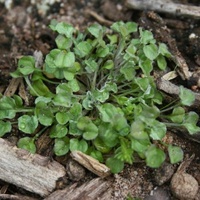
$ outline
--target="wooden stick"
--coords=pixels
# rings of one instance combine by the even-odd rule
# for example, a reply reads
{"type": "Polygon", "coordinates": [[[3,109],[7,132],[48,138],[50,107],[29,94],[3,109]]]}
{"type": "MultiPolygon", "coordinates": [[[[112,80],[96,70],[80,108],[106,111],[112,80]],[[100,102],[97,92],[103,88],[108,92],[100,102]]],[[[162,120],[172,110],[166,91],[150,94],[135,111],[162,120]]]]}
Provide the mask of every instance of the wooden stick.
{"type": "Polygon", "coordinates": [[[111,174],[110,170],[106,165],[102,164],[97,160],[92,157],[85,154],[79,151],[72,151],[71,154],[72,158],[78,162],[78,163],[82,165],[90,171],[99,176],[103,178],[104,177],[109,176],[111,174]]]}
{"type": "Polygon", "coordinates": [[[112,182],[110,181],[99,178],[95,178],[90,181],[78,186],[77,187],[77,183],[74,184],[70,186],[67,186],[65,189],[56,191],[46,198],[44,199],[47,200],[91,200],[102,199],[107,200],[112,199],[112,182]]]}
{"type": "Polygon", "coordinates": [[[5,140],[0,138],[0,179],[6,182],[10,183],[34,193],[38,194],[42,196],[46,196],[56,188],[56,181],[62,177],[66,175],[65,168],[56,161],[50,161],[48,157],[44,157],[37,154],[31,154],[25,150],[17,148],[16,146],[12,146],[10,143],[5,140]]]}
{"type": "Polygon", "coordinates": [[[104,24],[108,26],[110,26],[114,23],[112,21],[104,19],[104,18],[97,13],[89,9],[88,8],[85,12],[87,13],[85,14],[88,14],[95,18],[99,23],[104,24]]]}
{"type": "Polygon", "coordinates": [[[130,9],[131,8],[139,10],[150,10],[158,12],[172,14],[174,15],[192,17],[198,19],[200,18],[200,7],[196,6],[185,5],[183,4],[174,3],[169,0],[127,0],[127,5],[130,9]]]}

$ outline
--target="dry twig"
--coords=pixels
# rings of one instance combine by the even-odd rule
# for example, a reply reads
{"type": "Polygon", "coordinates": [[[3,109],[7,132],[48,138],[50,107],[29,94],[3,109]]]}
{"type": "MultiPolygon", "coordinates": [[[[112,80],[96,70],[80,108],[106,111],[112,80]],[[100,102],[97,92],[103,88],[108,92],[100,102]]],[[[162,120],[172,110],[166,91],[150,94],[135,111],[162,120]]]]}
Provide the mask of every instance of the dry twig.
{"type": "Polygon", "coordinates": [[[169,0],[127,0],[127,6],[134,9],[141,10],[149,10],[164,13],[172,14],[178,16],[184,16],[200,19],[200,7],[196,6],[187,5],[175,3],[169,0]]]}

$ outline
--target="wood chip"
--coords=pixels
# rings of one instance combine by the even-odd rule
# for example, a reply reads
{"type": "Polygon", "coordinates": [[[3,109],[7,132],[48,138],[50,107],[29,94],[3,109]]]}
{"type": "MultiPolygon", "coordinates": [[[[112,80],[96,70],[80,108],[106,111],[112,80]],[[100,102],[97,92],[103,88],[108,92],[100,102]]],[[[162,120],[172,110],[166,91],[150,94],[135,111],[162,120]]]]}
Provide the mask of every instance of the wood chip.
{"type": "Polygon", "coordinates": [[[200,7],[198,6],[193,6],[184,4],[176,3],[170,0],[127,0],[127,6],[134,9],[141,10],[150,10],[163,13],[171,14],[177,16],[184,16],[191,17],[196,19],[200,19],[200,7]]]}
{"type": "Polygon", "coordinates": [[[97,175],[101,177],[105,177],[110,175],[111,174],[110,170],[106,165],[102,164],[97,160],[92,157],[85,154],[79,151],[72,151],[71,154],[72,158],[82,165],[90,171],[97,175]]]}
{"type": "Polygon", "coordinates": [[[56,187],[56,181],[66,175],[65,168],[56,161],[50,161],[49,157],[44,157],[37,154],[31,154],[25,150],[18,148],[5,140],[0,138],[0,179],[4,181],[12,184],[34,193],[38,194],[42,196],[46,196],[50,194],[56,187]]]}
{"type": "Polygon", "coordinates": [[[78,187],[76,182],[75,184],[69,186],[62,190],[58,190],[51,194],[49,197],[45,198],[45,200],[96,200],[100,199],[104,200],[108,200],[112,199],[112,190],[113,192],[111,181],[106,180],[99,178],[95,178],[90,181],[83,184],[79,186],[78,187]]]}
{"type": "Polygon", "coordinates": [[[95,18],[99,23],[109,26],[113,24],[113,22],[109,20],[104,19],[104,18],[95,12],[91,10],[87,9],[86,12],[86,14],[88,14],[95,18]]]}
{"type": "Polygon", "coordinates": [[[19,86],[22,79],[23,78],[12,78],[12,79],[9,84],[5,92],[4,93],[5,96],[9,96],[9,97],[14,95],[16,92],[19,86]]]}

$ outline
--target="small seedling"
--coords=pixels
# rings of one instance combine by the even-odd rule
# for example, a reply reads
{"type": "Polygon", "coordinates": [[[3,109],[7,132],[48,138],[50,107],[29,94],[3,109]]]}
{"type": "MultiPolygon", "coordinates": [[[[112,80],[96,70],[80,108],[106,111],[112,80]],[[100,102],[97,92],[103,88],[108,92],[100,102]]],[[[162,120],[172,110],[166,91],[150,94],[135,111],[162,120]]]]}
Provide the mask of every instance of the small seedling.
{"type": "Polygon", "coordinates": [[[23,77],[27,84],[31,95],[36,98],[34,104],[31,108],[24,105],[20,96],[8,97],[1,95],[0,102],[0,137],[12,130],[12,124],[16,120],[20,131],[28,135],[18,141],[18,146],[28,150],[33,153],[37,150],[34,142],[42,132],[37,133],[38,128],[43,127],[49,131],[49,137],[54,140],[54,151],[57,156],[62,156],[73,150],[78,150],[90,155],[109,166],[114,174],[123,170],[125,163],[133,163],[136,155],[143,159],[149,167],[158,168],[166,158],[165,152],[159,146],[166,145],[171,163],[176,163],[182,160],[183,156],[182,150],[176,146],[164,144],[162,140],[169,126],[185,127],[191,135],[200,130],[196,125],[199,116],[194,112],[186,112],[183,106],[189,106],[194,100],[194,95],[182,87],[179,102],[162,110],[163,98],[161,92],[157,90],[152,74],[154,67],[163,70],[167,67],[167,60],[172,57],[165,44],[156,42],[151,32],[143,29],[133,22],[116,22],[108,29],[98,24],[91,25],[82,33],[68,23],[52,21],[50,28],[59,34],[55,40],[57,47],[49,52],[42,66],[36,67],[36,59],[32,56],[25,56],[19,59],[18,66],[15,72],[11,73],[11,77],[23,77]]]}

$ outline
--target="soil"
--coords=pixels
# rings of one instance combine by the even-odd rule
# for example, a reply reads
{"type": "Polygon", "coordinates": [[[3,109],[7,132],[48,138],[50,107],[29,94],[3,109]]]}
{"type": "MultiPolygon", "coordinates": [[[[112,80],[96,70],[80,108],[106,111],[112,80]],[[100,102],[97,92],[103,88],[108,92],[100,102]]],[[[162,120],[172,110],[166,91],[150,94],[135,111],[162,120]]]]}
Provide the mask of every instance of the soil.
{"type": "MultiPolygon", "coordinates": [[[[119,20],[126,21],[133,21],[141,23],[141,19],[144,15],[144,11],[138,11],[127,8],[124,1],[116,0],[101,1],[97,0],[62,0],[48,6],[46,11],[40,6],[42,1],[38,0],[36,4],[30,3],[34,1],[15,1],[8,10],[3,3],[0,3],[0,91],[3,95],[11,81],[9,73],[14,71],[17,66],[17,59],[24,55],[32,55],[36,50],[41,51],[44,56],[55,46],[54,40],[55,36],[48,27],[49,23],[53,19],[60,21],[64,21],[72,24],[79,29],[83,29],[88,25],[97,21],[105,25],[119,20]],[[94,12],[103,18],[102,20],[94,16],[94,12]]],[[[147,167],[142,163],[135,163],[132,165],[127,165],[122,172],[116,175],[112,176],[112,192],[111,196],[113,200],[132,199],[147,199],[160,200],[175,199],[170,188],[170,179],[177,169],[178,165],[171,165],[167,163],[160,169],[155,170],[147,167]]],[[[169,33],[175,40],[178,49],[188,65],[191,72],[194,72],[193,79],[187,81],[180,78],[175,79],[176,84],[183,85],[193,90],[198,93],[199,89],[199,75],[200,59],[199,55],[200,47],[200,35],[199,20],[188,18],[172,16],[159,13],[170,31],[169,33]]],[[[199,143],[191,140],[179,133],[168,132],[166,139],[171,143],[181,146],[184,152],[185,156],[190,156],[195,153],[195,157],[190,165],[187,172],[195,177],[200,185],[200,152],[199,143]]],[[[11,184],[6,183],[2,181],[0,185],[0,194],[19,194],[24,200],[23,195],[40,199],[42,199],[36,195],[28,192],[11,184]]],[[[52,154],[52,143],[45,134],[38,144],[39,150],[37,152],[43,155],[48,155],[52,154]]],[[[76,175],[75,179],[66,183],[68,185],[72,184],[78,180],[79,184],[97,177],[87,170],[81,177],[81,181],[76,175]]],[[[180,0],[175,2],[200,6],[198,0],[189,1],[185,0],[180,0]]],[[[65,166],[68,158],[68,157],[54,158],[65,166]]],[[[195,199],[200,199],[199,193],[195,199]]],[[[13,137],[18,137],[16,132],[13,137]]],[[[9,140],[12,137],[8,136],[9,140]]]]}

